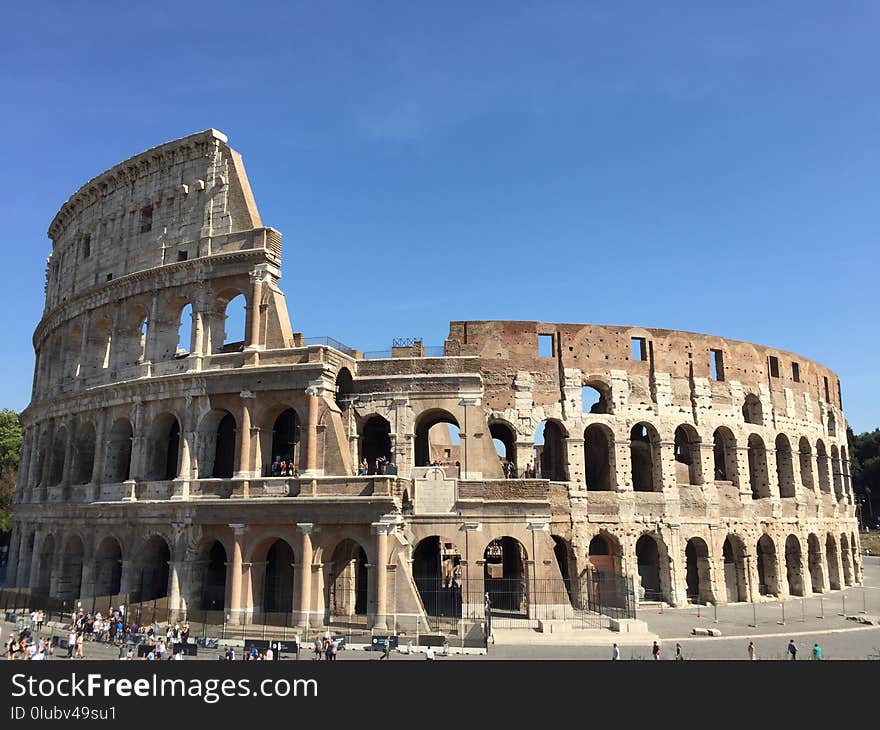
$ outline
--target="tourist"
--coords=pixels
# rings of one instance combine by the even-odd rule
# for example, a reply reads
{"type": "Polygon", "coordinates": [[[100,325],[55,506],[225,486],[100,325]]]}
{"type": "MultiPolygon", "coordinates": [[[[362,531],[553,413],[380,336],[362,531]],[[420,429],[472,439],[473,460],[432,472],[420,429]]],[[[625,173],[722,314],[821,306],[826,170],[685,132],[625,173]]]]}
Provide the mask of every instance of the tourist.
{"type": "Polygon", "coordinates": [[[275,458],[270,467],[270,472],[271,476],[276,477],[281,474],[281,462],[279,457],[275,455],[275,458]]]}
{"type": "Polygon", "coordinates": [[[748,654],[749,660],[753,661],[757,659],[756,654],[756,648],[753,642],[754,641],[750,641],[748,647],[748,654]]]}
{"type": "Polygon", "coordinates": [[[797,648],[793,639],[788,643],[788,651],[791,660],[796,660],[797,654],[797,648]]]}
{"type": "Polygon", "coordinates": [[[432,646],[428,646],[426,650],[426,657],[425,655],[426,660],[431,660],[432,662],[435,658],[435,654],[434,649],[432,646]]]}
{"type": "Polygon", "coordinates": [[[75,631],[72,629],[68,635],[68,645],[67,649],[68,651],[67,658],[72,660],[76,647],[76,641],[77,637],[75,631]]]}
{"type": "Polygon", "coordinates": [[[189,639],[191,629],[188,623],[189,622],[185,622],[181,630],[181,634],[180,635],[181,639],[181,643],[187,644],[189,639]]]}
{"type": "Polygon", "coordinates": [[[368,463],[366,457],[359,463],[357,474],[359,476],[364,476],[368,474],[368,463]]]}
{"type": "Polygon", "coordinates": [[[681,651],[681,647],[679,643],[676,643],[676,647],[675,660],[680,661],[684,659],[684,658],[681,651]]]}
{"type": "Polygon", "coordinates": [[[653,660],[660,660],[660,646],[658,642],[654,640],[652,650],[652,654],[653,660]]]}
{"type": "Polygon", "coordinates": [[[44,620],[44,613],[42,609],[37,611],[36,619],[36,623],[37,631],[42,631],[44,620]]]}
{"type": "Polygon", "coordinates": [[[76,657],[80,659],[84,659],[84,636],[83,632],[79,632],[76,637],[76,657]]]}
{"type": "Polygon", "coordinates": [[[614,642],[612,649],[612,654],[611,658],[614,662],[615,661],[620,659],[620,651],[618,645],[614,642]]]}
{"type": "Polygon", "coordinates": [[[287,472],[287,462],[284,458],[280,462],[280,466],[279,473],[281,476],[285,476],[287,472]]]}
{"type": "Polygon", "coordinates": [[[822,650],[818,643],[814,643],[812,651],[812,660],[822,660],[822,650]]]}
{"type": "Polygon", "coordinates": [[[273,661],[274,659],[274,653],[271,646],[271,642],[265,653],[265,659],[268,661],[273,661]]]}
{"type": "Polygon", "coordinates": [[[316,638],[314,642],[313,650],[314,652],[314,660],[321,660],[322,644],[320,639],[316,638]]]}

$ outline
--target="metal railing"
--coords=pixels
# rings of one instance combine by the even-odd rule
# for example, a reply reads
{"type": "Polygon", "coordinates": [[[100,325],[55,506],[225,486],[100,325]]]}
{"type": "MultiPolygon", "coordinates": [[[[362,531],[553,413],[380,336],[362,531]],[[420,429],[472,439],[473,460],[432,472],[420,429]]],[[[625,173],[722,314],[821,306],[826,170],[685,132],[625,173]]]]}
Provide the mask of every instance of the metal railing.
{"type": "Polygon", "coordinates": [[[306,346],[310,346],[321,345],[331,347],[352,357],[354,357],[356,351],[353,349],[333,338],[324,336],[326,337],[316,337],[304,338],[303,343],[306,346]]]}

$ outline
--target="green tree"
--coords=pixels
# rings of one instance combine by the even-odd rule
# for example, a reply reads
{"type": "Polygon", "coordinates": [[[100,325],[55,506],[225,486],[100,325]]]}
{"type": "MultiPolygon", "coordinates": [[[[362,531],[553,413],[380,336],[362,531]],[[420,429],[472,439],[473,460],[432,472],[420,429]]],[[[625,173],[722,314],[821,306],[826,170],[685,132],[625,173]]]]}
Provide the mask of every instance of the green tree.
{"type": "Polygon", "coordinates": [[[19,414],[9,409],[1,409],[0,414],[0,532],[8,532],[11,528],[11,502],[18,471],[22,438],[19,414]]]}
{"type": "Polygon", "coordinates": [[[867,497],[870,504],[866,509],[865,520],[869,519],[872,513],[876,517],[880,512],[878,508],[877,499],[880,494],[880,428],[871,431],[856,435],[849,429],[847,434],[850,445],[851,463],[851,472],[854,492],[858,495],[867,497]]]}

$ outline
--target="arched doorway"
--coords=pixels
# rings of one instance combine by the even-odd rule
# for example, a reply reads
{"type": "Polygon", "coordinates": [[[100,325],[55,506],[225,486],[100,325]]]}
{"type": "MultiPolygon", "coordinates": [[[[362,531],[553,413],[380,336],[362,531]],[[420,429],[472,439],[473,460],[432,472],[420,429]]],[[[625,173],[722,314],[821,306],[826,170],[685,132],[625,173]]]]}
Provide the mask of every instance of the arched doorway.
{"type": "Polygon", "coordinates": [[[295,465],[299,465],[300,437],[301,439],[300,423],[297,413],[292,409],[288,408],[280,413],[274,421],[272,431],[271,458],[273,463],[279,463],[283,460],[287,465],[292,461],[295,465]]]}
{"type": "Polygon", "coordinates": [[[698,485],[702,483],[702,479],[700,455],[700,440],[699,435],[693,427],[688,425],[679,425],[674,432],[674,454],[676,474],[676,483],[680,485],[698,485]]]}
{"type": "Polygon", "coordinates": [[[837,545],[833,535],[829,533],[826,537],[826,560],[828,569],[829,585],[831,590],[838,590],[841,588],[840,579],[840,573],[838,560],[837,545]]]}
{"type": "Polygon", "coordinates": [[[844,583],[847,587],[853,584],[852,575],[851,559],[847,535],[844,532],[840,537],[840,545],[841,561],[843,572],[844,583]]]}
{"type": "Polygon", "coordinates": [[[513,537],[505,536],[491,541],[484,551],[484,579],[485,589],[489,596],[493,617],[528,618],[528,599],[525,563],[527,556],[521,543],[513,537]]]}
{"type": "Polygon", "coordinates": [[[719,481],[728,481],[737,486],[736,441],[732,432],[727,427],[719,427],[713,432],[714,480],[719,481]]]}
{"type": "Polygon", "coordinates": [[[150,601],[167,596],[170,555],[170,549],[163,537],[154,534],[147,542],[143,548],[137,584],[137,593],[139,602],[150,601]]]}
{"type": "Polygon", "coordinates": [[[566,457],[564,441],[567,435],[563,427],[558,422],[551,420],[545,420],[539,424],[534,437],[536,460],[536,470],[540,478],[555,481],[567,481],[566,457]]]}
{"type": "MultiPolygon", "coordinates": [[[[332,554],[327,585],[326,603],[329,621],[334,617],[355,621],[355,617],[365,617],[367,613],[368,599],[368,580],[366,552],[362,546],[352,539],[345,539],[337,545],[332,554]]],[[[360,623],[359,619],[355,622],[360,623]]]]}
{"type": "Polygon", "coordinates": [[[72,601],[80,597],[81,592],[84,550],[83,542],[79,536],[73,534],[68,539],[62,550],[61,572],[56,593],[59,599],[72,601]]]}
{"type": "Polygon", "coordinates": [[[763,414],[761,402],[755,394],[750,394],[746,396],[742,409],[744,423],[758,425],[763,425],[763,414]]]}
{"type": "Polygon", "coordinates": [[[489,425],[490,434],[502,464],[505,462],[513,467],[513,475],[515,476],[519,474],[516,455],[516,449],[515,445],[516,439],[514,431],[508,424],[498,421],[494,421],[489,425]]]}
{"type": "Polygon", "coordinates": [[[591,491],[610,491],[614,488],[615,474],[613,457],[614,451],[614,439],[613,432],[606,426],[602,424],[592,424],[585,429],[584,437],[585,470],[586,488],[591,491]]]}
{"type": "Polygon", "coordinates": [[[50,534],[43,539],[39,552],[37,568],[38,568],[35,592],[42,596],[48,596],[52,585],[53,569],[53,563],[56,557],[55,542],[54,536],[50,534]]]}
{"type": "Polygon", "coordinates": [[[737,537],[733,535],[728,535],[723,544],[723,550],[724,578],[728,602],[744,602],[749,600],[748,581],[744,557],[745,549],[743,542],[737,537]]]}
{"type": "Polygon", "coordinates": [[[413,577],[431,629],[438,630],[442,623],[439,619],[460,617],[462,609],[462,589],[463,583],[460,552],[454,544],[438,536],[431,536],[420,540],[413,552],[413,577]]]}
{"type": "Polygon", "coordinates": [[[335,400],[341,411],[345,411],[349,407],[353,391],[353,378],[349,369],[345,367],[341,367],[337,373],[336,382],[336,387],[335,400]]]}
{"type": "Polygon", "coordinates": [[[792,534],[787,537],[785,545],[786,574],[789,594],[793,596],[804,596],[804,583],[802,555],[801,546],[798,538],[792,534]]]}
{"type": "Polygon", "coordinates": [[[748,439],[748,458],[750,483],[753,499],[770,498],[766,451],[763,440],[756,434],[751,434],[748,439]]]}
{"type": "Polygon", "coordinates": [[[778,596],[777,562],[776,547],[769,535],[765,534],[757,541],[756,558],[759,584],[758,589],[760,595],[778,596]]]}
{"type": "Polygon", "coordinates": [[[554,555],[567,595],[568,600],[572,605],[576,605],[579,592],[577,581],[572,579],[577,576],[577,572],[576,559],[571,545],[569,541],[557,535],[552,535],[554,546],[554,555]]]}
{"type": "Polygon", "coordinates": [[[630,453],[632,480],[634,491],[649,492],[662,491],[662,481],[659,466],[660,461],[659,446],[659,435],[654,427],[646,423],[639,423],[632,427],[630,435],[630,453]]]}
{"type": "Polygon", "coordinates": [[[215,436],[214,460],[212,472],[212,478],[232,478],[234,471],[236,444],[236,425],[235,420],[231,413],[226,412],[217,425],[215,436]]]}
{"type": "Polygon", "coordinates": [[[810,574],[812,593],[820,593],[824,592],[823,556],[820,540],[816,535],[811,533],[808,537],[808,566],[810,574]]]}
{"type": "Polygon", "coordinates": [[[839,451],[836,445],[831,445],[831,457],[830,462],[834,495],[837,500],[841,501],[844,497],[839,451]]]}
{"type": "Polygon", "coordinates": [[[284,540],[278,539],[270,546],[266,555],[265,573],[263,585],[263,615],[278,614],[274,617],[269,616],[270,623],[279,621],[283,623],[286,618],[293,610],[293,603],[295,571],[294,565],[295,559],[292,547],[284,540]]]}
{"type": "Polygon", "coordinates": [[[111,483],[118,483],[130,479],[130,473],[132,442],[133,433],[130,421],[126,418],[119,418],[114,422],[109,435],[107,450],[107,454],[105,458],[105,480],[111,483]]]}
{"type": "Polygon", "coordinates": [[[824,442],[821,439],[816,442],[816,455],[818,478],[820,491],[824,493],[831,493],[831,486],[829,470],[829,460],[824,442]]]}
{"type": "Polygon", "coordinates": [[[373,415],[363,423],[362,432],[359,440],[361,460],[367,459],[367,474],[377,474],[377,461],[383,457],[389,462],[393,461],[391,437],[390,438],[391,428],[390,424],[383,416],[373,415]]]}
{"type": "Polygon", "coordinates": [[[414,446],[415,466],[429,466],[434,463],[447,467],[454,466],[460,459],[459,424],[453,415],[443,409],[431,409],[419,415],[416,421],[414,433],[415,442],[414,446]]]}
{"type": "Polygon", "coordinates": [[[171,480],[176,478],[178,474],[180,446],[180,425],[178,419],[173,414],[163,413],[156,418],[152,429],[152,463],[147,478],[153,480],[171,480]]]}
{"type": "Polygon", "coordinates": [[[200,610],[207,611],[225,611],[226,593],[227,561],[227,554],[223,545],[219,540],[215,540],[207,551],[203,558],[206,562],[204,570],[200,603],[200,610]]]}
{"type": "Polygon", "coordinates": [[[100,597],[116,596],[120,593],[122,570],[122,550],[120,544],[116,538],[108,536],[102,540],[96,552],[95,561],[95,596],[100,597]]]}
{"type": "Polygon", "coordinates": [[[90,421],[81,427],[76,437],[76,451],[75,462],[76,466],[73,480],[75,484],[87,484],[92,481],[92,475],[94,467],[95,448],[96,440],[95,428],[90,421]]]}
{"type": "Polygon", "coordinates": [[[687,596],[689,602],[705,604],[714,602],[711,579],[711,566],[708,547],[705,541],[698,537],[693,537],[687,541],[685,552],[687,596]]]}
{"type": "Polygon", "coordinates": [[[806,437],[802,437],[799,442],[799,464],[801,476],[801,483],[803,487],[809,490],[814,490],[812,449],[810,443],[806,437]]]}
{"type": "Polygon", "coordinates": [[[776,468],[780,494],[781,498],[790,498],[795,497],[795,485],[791,445],[787,437],[783,434],[778,434],[775,441],[776,457],[776,468]]]}
{"type": "Polygon", "coordinates": [[[660,551],[657,539],[653,535],[645,534],[640,537],[636,544],[636,553],[640,600],[652,602],[664,600],[664,593],[661,581],[660,551]]]}

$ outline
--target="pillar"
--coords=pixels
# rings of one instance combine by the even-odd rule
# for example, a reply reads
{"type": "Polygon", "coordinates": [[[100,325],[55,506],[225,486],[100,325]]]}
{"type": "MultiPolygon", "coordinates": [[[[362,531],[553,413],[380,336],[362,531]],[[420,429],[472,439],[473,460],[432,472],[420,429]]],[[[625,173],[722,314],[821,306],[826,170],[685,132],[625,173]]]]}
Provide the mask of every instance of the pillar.
{"type": "Polygon", "coordinates": [[[228,571],[227,576],[227,582],[230,587],[229,594],[229,604],[226,612],[232,623],[240,623],[242,611],[242,579],[243,569],[242,542],[246,526],[242,524],[230,524],[234,537],[232,562],[227,564],[228,571]]]}
{"type": "Polygon", "coordinates": [[[387,630],[387,559],[389,530],[393,530],[395,526],[386,522],[372,523],[376,531],[376,547],[374,571],[375,581],[375,614],[373,619],[372,628],[381,631],[387,630]]]}
{"type": "Polygon", "coordinates": [[[323,381],[319,379],[310,383],[305,392],[308,398],[305,449],[305,454],[301,460],[302,476],[319,476],[318,461],[318,422],[322,399],[327,387],[323,381]]]}
{"type": "Polygon", "coordinates": [[[7,587],[13,587],[17,586],[17,577],[19,557],[21,550],[21,527],[20,523],[16,521],[13,525],[10,537],[9,546],[9,551],[3,585],[7,587]]]}
{"type": "Polygon", "coordinates": [[[187,562],[178,560],[169,562],[168,611],[177,614],[185,614],[187,609],[186,602],[181,591],[181,583],[185,581],[185,572],[187,568],[187,562]],[[181,576],[184,576],[184,581],[181,581],[181,576]]]}
{"type": "Polygon", "coordinates": [[[294,619],[297,627],[301,627],[304,632],[308,631],[311,613],[312,573],[313,548],[311,536],[315,529],[314,523],[297,523],[297,527],[300,531],[299,562],[295,569],[296,577],[297,600],[294,619]]]}
{"type": "Polygon", "coordinates": [[[251,350],[256,350],[263,349],[261,342],[262,316],[261,307],[263,280],[263,272],[255,270],[251,277],[251,294],[249,306],[246,315],[246,339],[245,348],[251,350]]]}
{"type": "Polygon", "coordinates": [[[251,442],[252,438],[251,419],[251,403],[254,398],[254,394],[248,391],[244,391],[240,393],[241,400],[241,409],[239,421],[239,440],[238,471],[233,475],[237,479],[247,479],[254,475],[251,463],[251,442]]]}
{"type": "Polygon", "coordinates": [[[106,431],[107,413],[104,411],[99,411],[96,416],[96,440],[92,474],[90,481],[95,487],[92,497],[93,500],[97,500],[99,493],[98,485],[102,482],[104,472],[107,447],[106,438],[106,431]]]}

